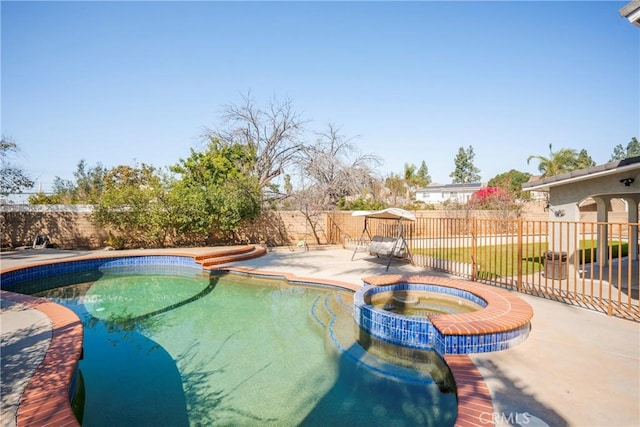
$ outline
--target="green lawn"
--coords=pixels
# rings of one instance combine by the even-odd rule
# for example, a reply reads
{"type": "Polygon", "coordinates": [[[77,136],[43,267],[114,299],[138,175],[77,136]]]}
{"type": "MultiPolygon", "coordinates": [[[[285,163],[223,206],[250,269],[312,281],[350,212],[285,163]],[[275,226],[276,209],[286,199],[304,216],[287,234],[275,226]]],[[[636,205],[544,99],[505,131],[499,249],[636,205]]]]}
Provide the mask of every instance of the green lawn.
{"type": "MultiPolygon", "coordinates": [[[[518,271],[518,247],[514,244],[498,245],[480,246],[476,248],[476,264],[480,264],[479,278],[492,278],[516,276],[518,271]]],[[[548,247],[546,242],[537,242],[523,245],[521,262],[523,274],[535,273],[544,269],[544,256],[548,247]]],[[[414,254],[453,261],[472,263],[472,247],[458,247],[455,248],[414,249],[414,254]]],[[[594,256],[596,244],[595,240],[584,240],[579,243],[580,251],[577,255],[581,263],[584,255],[585,263],[591,263],[592,251],[594,256]]],[[[622,257],[628,253],[628,243],[615,241],[610,247],[614,258],[618,256],[619,246],[622,251],[622,257]]]]}

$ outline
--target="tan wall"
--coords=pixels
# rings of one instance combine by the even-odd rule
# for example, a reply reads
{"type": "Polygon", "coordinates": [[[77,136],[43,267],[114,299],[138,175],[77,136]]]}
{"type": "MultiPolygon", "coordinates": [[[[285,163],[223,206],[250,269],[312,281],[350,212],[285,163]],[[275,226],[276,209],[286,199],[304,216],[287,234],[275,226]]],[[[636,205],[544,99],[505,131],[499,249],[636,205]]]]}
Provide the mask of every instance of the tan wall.
{"type": "Polygon", "coordinates": [[[52,244],[62,248],[98,248],[104,246],[104,242],[107,238],[106,230],[97,228],[91,223],[90,212],[71,210],[69,211],[31,211],[23,212],[17,211],[0,213],[0,226],[2,227],[1,240],[2,247],[10,247],[31,246],[36,236],[44,234],[48,236],[52,244]]]}
{"type": "MultiPolygon", "coordinates": [[[[108,235],[106,229],[96,227],[91,221],[91,209],[86,207],[61,206],[41,207],[23,207],[13,206],[0,212],[1,246],[6,247],[32,246],[34,240],[37,235],[47,235],[52,243],[57,247],[68,249],[75,248],[97,249],[105,246],[108,235]]],[[[327,244],[325,229],[327,221],[325,212],[312,220],[317,224],[315,234],[301,212],[277,212],[267,211],[252,223],[241,229],[238,235],[240,242],[267,244],[274,246],[294,245],[302,240],[311,245],[317,243],[316,234],[318,235],[320,244],[327,244]]],[[[206,242],[191,242],[195,244],[212,244],[239,243],[220,238],[212,238],[206,242]]]]}
{"type": "MultiPolygon", "coordinates": [[[[40,234],[46,234],[58,248],[84,248],[95,249],[104,247],[108,236],[105,229],[95,227],[91,221],[91,208],[84,206],[31,206],[21,207],[8,205],[0,212],[1,242],[2,247],[31,246],[35,237],[40,234]]],[[[311,219],[315,227],[310,226],[300,211],[267,211],[252,223],[241,229],[238,235],[240,242],[267,244],[271,246],[293,246],[303,241],[310,245],[342,242],[344,237],[355,239],[361,236],[363,225],[363,217],[351,217],[351,212],[322,213],[311,219]]],[[[536,206],[523,212],[524,219],[545,221],[550,218],[541,206],[536,206]]],[[[370,231],[374,234],[386,235],[389,222],[370,223],[370,231]]],[[[433,218],[442,218],[443,211],[416,211],[416,217],[433,218]]],[[[609,222],[626,222],[626,212],[612,212],[609,216],[609,222]]],[[[211,239],[206,242],[193,242],[193,244],[212,244],[239,243],[221,239],[211,239]]],[[[582,212],[581,221],[595,221],[595,212],[582,212]]]]}
{"type": "Polygon", "coordinates": [[[316,226],[312,227],[301,212],[297,211],[266,211],[261,214],[261,216],[240,230],[239,234],[242,240],[254,243],[267,244],[270,246],[293,246],[302,241],[309,245],[312,244],[324,244],[328,243],[326,234],[327,214],[322,212],[317,216],[310,219],[316,226]]]}

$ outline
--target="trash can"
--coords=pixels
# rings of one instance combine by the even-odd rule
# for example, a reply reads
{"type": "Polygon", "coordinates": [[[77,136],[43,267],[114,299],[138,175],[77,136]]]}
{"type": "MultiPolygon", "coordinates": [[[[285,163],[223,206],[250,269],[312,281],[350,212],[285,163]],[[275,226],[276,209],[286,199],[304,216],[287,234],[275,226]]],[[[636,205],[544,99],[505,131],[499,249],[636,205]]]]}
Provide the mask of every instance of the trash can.
{"type": "Polygon", "coordinates": [[[567,252],[558,252],[546,251],[544,258],[544,275],[549,278],[553,280],[562,280],[567,278],[566,272],[567,252]]]}

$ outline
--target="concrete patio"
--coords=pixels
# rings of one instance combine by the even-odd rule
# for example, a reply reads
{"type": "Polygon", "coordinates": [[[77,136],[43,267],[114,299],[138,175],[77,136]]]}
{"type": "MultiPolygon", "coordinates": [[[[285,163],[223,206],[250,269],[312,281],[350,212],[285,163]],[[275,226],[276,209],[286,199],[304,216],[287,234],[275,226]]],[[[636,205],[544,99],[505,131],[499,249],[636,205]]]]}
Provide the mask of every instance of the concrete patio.
{"type": "MultiPolygon", "coordinates": [[[[640,426],[640,324],[552,301],[526,295],[519,295],[534,308],[531,334],[524,343],[508,350],[470,356],[487,382],[493,401],[494,411],[493,418],[497,425],[602,426],[640,426]]],[[[352,252],[341,248],[313,249],[308,251],[287,249],[270,252],[261,257],[233,264],[251,269],[286,272],[300,277],[328,279],[360,285],[363,277],[376,275],[414,273],[443,275],[396,261],[385,271],[386,261],[360,253],[351,261],[352,252]]],[[[2,328],[2,426],[11,426],[25,378],[12,375],[17,365],[29,371],[46,349],[47,323],[40,312],[3,301],[1,314],[2,328]],[[30,360],[19,359],[20,354],[30,354],[30,360]]],[[[71,258],[92,253],[88,251],[28,250],[1,253],[0,269],[30,264],[71,258]]],[[[207,248],[170,250],[194,255],[207,248]]],[[[119,256],[141,251],[120,251],[119,256]]]]}

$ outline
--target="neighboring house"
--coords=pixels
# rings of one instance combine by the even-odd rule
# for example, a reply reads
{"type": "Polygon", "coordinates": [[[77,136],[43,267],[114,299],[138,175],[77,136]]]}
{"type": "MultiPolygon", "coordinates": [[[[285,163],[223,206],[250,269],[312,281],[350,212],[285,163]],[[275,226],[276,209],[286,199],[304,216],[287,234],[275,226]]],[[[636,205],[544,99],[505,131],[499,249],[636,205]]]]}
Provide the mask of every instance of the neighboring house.
{"type": "Polygon", "coordinates": [[[422,202],[429,204],[440,204],[445,202],[466,203],[474,192],[483,188],[483,183],[470,183],[466,184],[433,184],[415,191],[415,201],[422,202]]]}
{"type": "MultiPolygon", "coordinates": [[[[531,200],[534,201],[538,201],[547,200],[548,198],[548,193],[541,191],[530,191],[531,200]]],[[[527,183],[527,184],[541,180],[541,176],[536,176],[532,175],[529,179],[527,183]]]]}

